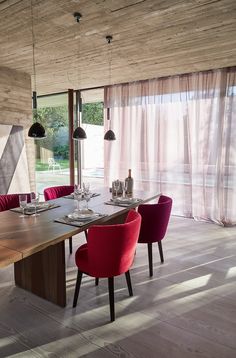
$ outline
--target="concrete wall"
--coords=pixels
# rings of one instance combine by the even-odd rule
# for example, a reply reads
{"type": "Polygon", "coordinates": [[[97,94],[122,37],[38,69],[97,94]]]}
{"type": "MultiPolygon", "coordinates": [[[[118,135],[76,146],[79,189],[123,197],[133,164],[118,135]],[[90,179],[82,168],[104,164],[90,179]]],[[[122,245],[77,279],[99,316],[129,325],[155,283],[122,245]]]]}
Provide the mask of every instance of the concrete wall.
{"type": "Polygon", "coordinates": [[[30,75],[4,67],[0,67],[0,124],[20,125],[24,127],[24,132],[28,165],[31,190],[35,190],[35,155],[34,140],[27,137],[28,130],[32,123],[32,101],[31,80],[30,75]]]}

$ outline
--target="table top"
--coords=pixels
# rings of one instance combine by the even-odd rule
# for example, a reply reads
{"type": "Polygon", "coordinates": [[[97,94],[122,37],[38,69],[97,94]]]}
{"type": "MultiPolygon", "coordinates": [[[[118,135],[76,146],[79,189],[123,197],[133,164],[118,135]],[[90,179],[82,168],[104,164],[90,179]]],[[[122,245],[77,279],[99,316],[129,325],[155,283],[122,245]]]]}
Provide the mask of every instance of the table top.
{"type": "MultiPolygon", "coordinates": [[[[103,223],[112,219],[138,205],[139,204],[135,203],[128,207],[114,206],[105,204],[111,197],[108,187],[101,190],[95,191],[101,195],[91,198],[88,207],[101,214],[106,214],[106,217],[100,217],[96,220],[81,227],[77,227],[55,222],[54,220],[70,213],[75,209],[74,199],[62,198],[50,201],[56,203],[61,206],[59,207],[39,213],[41,214],[35,217],[31,216],[24,218],[20,218],[18,213],[10,211],[5,211],[0,213],[0,223],[1,227],[0,236],[0,267],[6,266],[32,254],[42,250],[47,247],[64,240],[86,229],[91,225],[103,223]]],[[[153,192],[147,192],[135,191],[133,196],[141,199],[146,202],[157,198],[160,194],[153,192]]]]}
{"type": "Polygon", "coordinates": [[[7,266],[10,264],[20,260],[23,258],[22,255],[22,253],[15,250],[12,250],[2,246],[0,248],[0,268],[3,267],[7,266]]]}

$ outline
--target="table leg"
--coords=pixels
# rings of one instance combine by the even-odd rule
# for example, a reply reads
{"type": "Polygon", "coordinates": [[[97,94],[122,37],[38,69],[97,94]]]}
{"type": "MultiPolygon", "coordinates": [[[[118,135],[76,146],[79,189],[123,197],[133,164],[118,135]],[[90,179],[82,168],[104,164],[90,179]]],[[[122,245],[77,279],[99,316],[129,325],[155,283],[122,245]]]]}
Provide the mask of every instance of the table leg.
{"type": "Polygon", "coordinates": [[[60,306],[65,307],[66,305],[66,281],[65,258],[65,243],[63,241],[50,246],[43,250],[21,260],[14,264],[15,281],[16,285],[41,297],[60,306]]]}

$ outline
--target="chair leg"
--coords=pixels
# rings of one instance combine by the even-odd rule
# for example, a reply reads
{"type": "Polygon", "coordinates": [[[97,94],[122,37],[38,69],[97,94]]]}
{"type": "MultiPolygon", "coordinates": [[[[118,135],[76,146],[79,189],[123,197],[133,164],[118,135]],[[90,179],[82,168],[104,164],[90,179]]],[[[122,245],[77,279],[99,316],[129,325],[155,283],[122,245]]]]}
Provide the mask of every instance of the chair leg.
{"type": "Polygon", "coordinates": [[[133,296],[133,293],[131,281],[130,273],[128,270],[126,273],[125,271],[126,280],[128,288],[129,294],[131,296],[133,296]]]}
{"type": "Polygon", "coordinates": [[[82,272],[79,270],[78,269],[77,278],[75,290],[73,302],[73,307],[76,307],[79,294],[80,287],[82,278],[83,272],[82,272]]]}
{"type": "Polygon", "coordinates": [[[95,278],[95,285],[98,286],[99,282],[99,278],[95,278]]]}
{"type": "Polygon", "coordinates": [[[72,237],[70,237],[69,240],[69,253],[72,254],[72,237]]]}
{"type": "Polygon", "coordinates": [[[147,246],[148,244],[148,251],[149,267],[149,271],[151,278],[153,275],[153,263],[152,248],[152,243],[148,243],[147,246]]]}
{"type": "Polygon", "coordinates": [[[109,297],[110,309],[110,314],[111,322],[115,321],[115,315],[114,298],[114,277],[109,277],[111,278],[108,278],[109,297]]]}
{"type": "Polygon", "coordinates": [[[161,263],[164,263],[164,259],[162,247],[162,242],[160,241],[158,241],[159,254],[160,254],[161,263]]]}
{"type": "Polygon", "coordinates": [[[86,239],[87,242],[88,236],[87,230],[84,230],[85,235],[86,239]]]}

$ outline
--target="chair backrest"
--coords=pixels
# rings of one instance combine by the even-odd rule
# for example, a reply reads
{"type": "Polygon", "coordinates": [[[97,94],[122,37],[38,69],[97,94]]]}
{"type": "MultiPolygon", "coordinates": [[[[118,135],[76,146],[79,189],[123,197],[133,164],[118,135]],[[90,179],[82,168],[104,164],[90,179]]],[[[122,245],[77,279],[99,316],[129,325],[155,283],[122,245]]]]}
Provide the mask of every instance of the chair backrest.
{"type": "MultiPolygon", "coordinates": [[[[4,195],[0,195],[0,212],[3,211],[9,210],[14,208],[19,207],[19,194],[6,194],[4,195]]],[[[27,197],[27,202],[30,202],[30,193],[26,193],[27,197]]]]}
{"type": "Polygon", "coordinates": [[[44,189],[44,195],[45,201],[46,201],[54,199],[71,194],[74,190],[74,186],[72,185],[66,185],[62,186],[59,186],[51,187],[44,189]]]}
{"type": "Polygon", "coordinates": [[[55,164],[56,163],[54,159],[55,158],[48,158],[48,164],[55,164]]]}
{"type": "Polygon", "coordinates": [[[160,241],[164,238],[167,228],[170,216],[172,205],[172,198],[162,195],[159,197],[158,204],[143,204],[138,207],[138,212],[141,214],[142,220],[141,226],[138,243],[148,243],[160,241]]]}
{"type": "Polygon", "coordinates": [[[95,277],[112,277],[127,272],[132,264],[139,233],[141,221],[141,215],[132,210],[128,213],[125,224],[105,225],[96,225],[91,227],[88,231],[88,255],[89,265],[91,269],[89,273],[95,277]]]}

